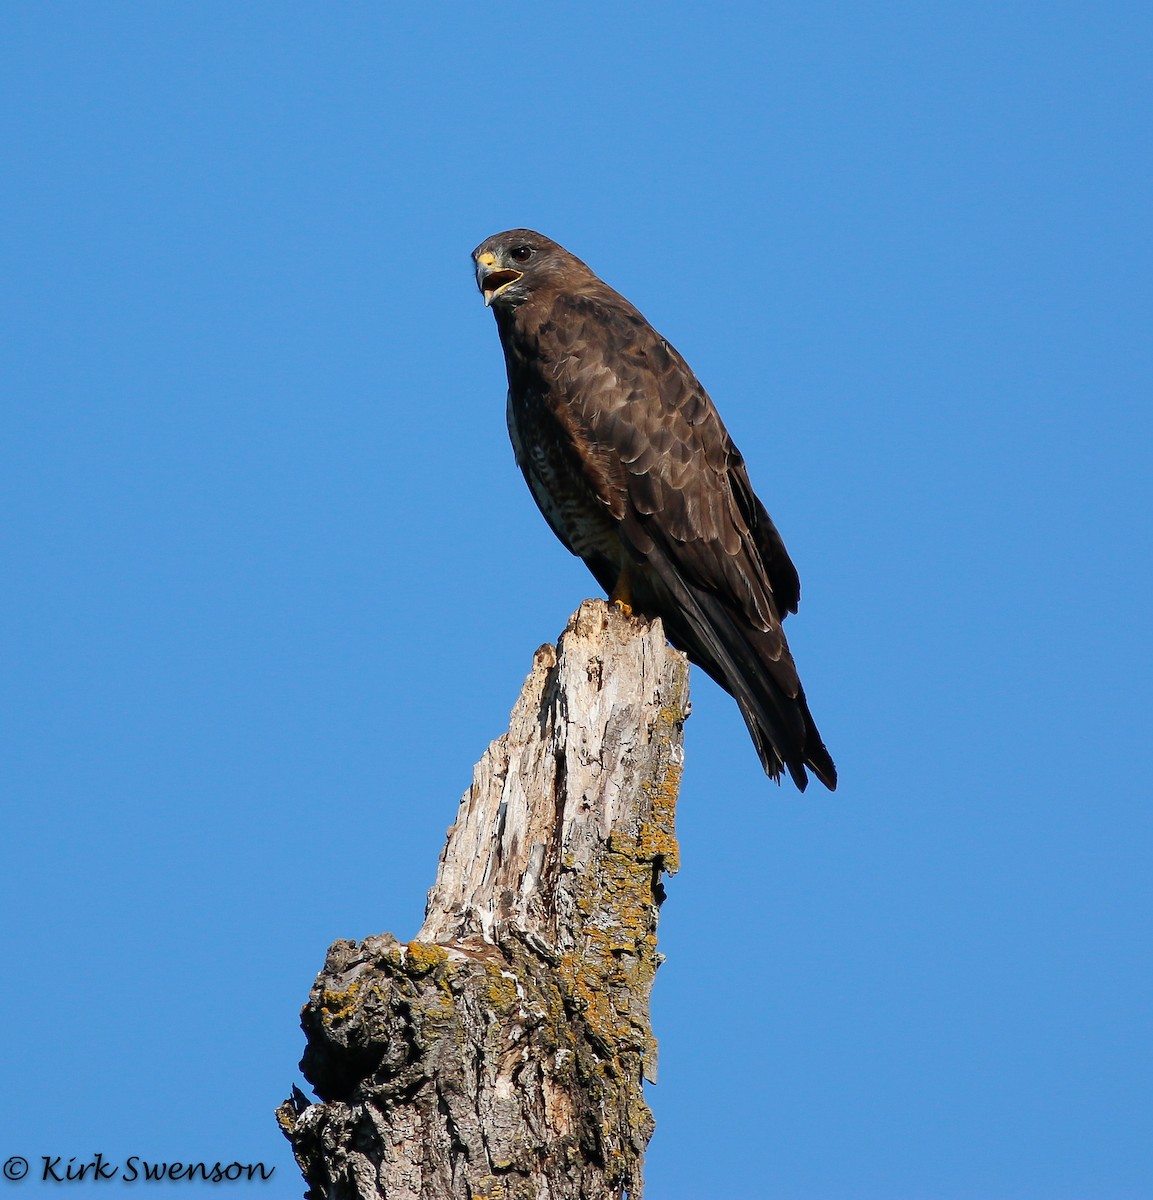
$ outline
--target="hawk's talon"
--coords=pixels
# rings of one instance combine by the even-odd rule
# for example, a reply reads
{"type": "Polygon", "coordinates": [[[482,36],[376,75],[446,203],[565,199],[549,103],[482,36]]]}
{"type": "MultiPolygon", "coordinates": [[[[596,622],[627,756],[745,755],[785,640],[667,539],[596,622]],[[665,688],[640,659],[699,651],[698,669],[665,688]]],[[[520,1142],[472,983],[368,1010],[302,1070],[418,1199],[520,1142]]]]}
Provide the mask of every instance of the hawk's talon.
{"type": "Polygon", "coordinates": [[[619,573],[614,587],[610,596],[610,604],[618,607],[625,617],[633,616],[632,573],[630,566],[626,565],[619,573]]]}

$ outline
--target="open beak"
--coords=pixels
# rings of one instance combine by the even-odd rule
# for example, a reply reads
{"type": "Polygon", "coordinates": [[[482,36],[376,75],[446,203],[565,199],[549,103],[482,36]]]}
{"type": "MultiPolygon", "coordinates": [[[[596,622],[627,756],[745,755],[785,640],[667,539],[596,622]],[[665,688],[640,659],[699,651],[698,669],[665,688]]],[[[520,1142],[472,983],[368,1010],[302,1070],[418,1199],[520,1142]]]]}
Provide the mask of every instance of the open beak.
{"type": "Polygon", "coordinates": [[[495,256],[490,253],[485,253],[477,257],[477,284],[482,293],[486,307],[491,305],[494,298],[507,286],[522,278],[523,273],[512,269],[497,267],[495,256]]]}

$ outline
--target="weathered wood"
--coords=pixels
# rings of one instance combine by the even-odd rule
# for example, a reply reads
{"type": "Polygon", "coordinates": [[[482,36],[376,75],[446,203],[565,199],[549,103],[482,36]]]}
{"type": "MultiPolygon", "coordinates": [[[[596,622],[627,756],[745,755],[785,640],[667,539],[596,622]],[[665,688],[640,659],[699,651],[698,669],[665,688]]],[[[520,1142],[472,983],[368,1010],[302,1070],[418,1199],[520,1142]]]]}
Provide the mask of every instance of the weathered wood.
{"type": "Polygon", "coordinates": [[[654,1125],[642,1093],[642,1077],[655,1081],[656,1047],[649,1020],[649,996],[658,962],[655,922],[664,895],[660,877],[678,866],[674,822],[688,694],[688,662],[667,645],[659,622],[647,625],[600,601],[585,602],[556,645],[539,648],[508,728],[479,761],[448,837],[420,933],[406,945],[387,935],[333,945],[302,1016],[308,1044],[301,1067],[322,1102],[310,1105],[298,1091],[277,1111],[315,1200],[614,1200],[641,1197],[643,1155],[654,1125]]]}

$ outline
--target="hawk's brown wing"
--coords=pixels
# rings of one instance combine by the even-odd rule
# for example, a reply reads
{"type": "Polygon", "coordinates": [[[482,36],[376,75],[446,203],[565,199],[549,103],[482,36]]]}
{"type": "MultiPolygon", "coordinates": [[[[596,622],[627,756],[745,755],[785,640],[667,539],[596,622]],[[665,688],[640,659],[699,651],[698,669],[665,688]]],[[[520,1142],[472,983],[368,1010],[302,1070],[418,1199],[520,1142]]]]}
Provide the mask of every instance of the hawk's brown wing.
{"type": "MultiPolygon", "coordinates": [[[[835,770],[812,721],[781,626],[783,616],[797,609],[800,582],[779,534],[751,487],[745,465],[710,399],[683,359],[625,299],[603,284],[576,294],[558,293],[538,333],[538,351],[554,383],[544,398],[579,460],[590,490],[618,522],[618,534],[634,561],[634,591],[640,608],[662,615],[669,636],[737,698],[767,769],[774,775],[785,765],[801,787],[806,764],[829,786],[835,785],[835,770]]],[[[589,561],[604,586],[612,588],[595,564],[589,561]]]]}

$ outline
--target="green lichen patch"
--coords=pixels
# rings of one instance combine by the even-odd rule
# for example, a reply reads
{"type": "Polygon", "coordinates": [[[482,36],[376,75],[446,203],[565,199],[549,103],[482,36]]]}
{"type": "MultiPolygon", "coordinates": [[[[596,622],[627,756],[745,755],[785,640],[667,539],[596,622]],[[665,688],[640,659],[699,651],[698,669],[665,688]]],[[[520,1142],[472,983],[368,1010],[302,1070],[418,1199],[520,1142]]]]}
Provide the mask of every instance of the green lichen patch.
{"type": "Polygon", "coordinates": [[[405,946],[404,963],[406,973],[413,978],[420,978],[447,961],[448,955],[444,948],[435,944],[412,941],[405,946]]]}
{"type": "Polygon", "coordinates": [[[327,1023],[335,1021],[348,1017],[356,1007],[362,980],[356,980],[347,988],[341,991],[336,991],[329,989],[324,989],[321,995],[319,1006],[321,1019],[327,1023]]]}
{"type": "Polygon", "coordinates": [[[493,964],[485,964],[485,995],[493,1010],[501,1016],[509,1016],[515,1012],[520,1003],[518,994],[516,977],[493,964]]]}

